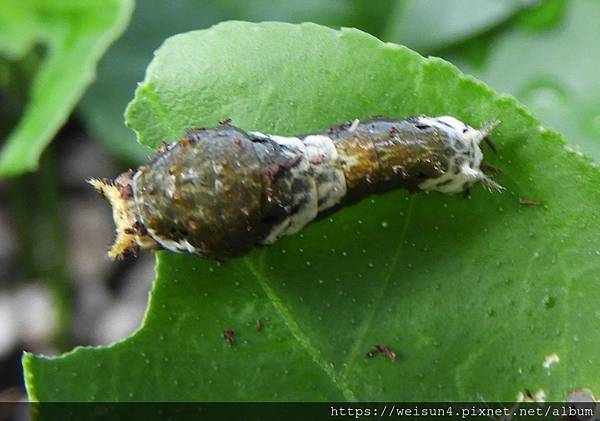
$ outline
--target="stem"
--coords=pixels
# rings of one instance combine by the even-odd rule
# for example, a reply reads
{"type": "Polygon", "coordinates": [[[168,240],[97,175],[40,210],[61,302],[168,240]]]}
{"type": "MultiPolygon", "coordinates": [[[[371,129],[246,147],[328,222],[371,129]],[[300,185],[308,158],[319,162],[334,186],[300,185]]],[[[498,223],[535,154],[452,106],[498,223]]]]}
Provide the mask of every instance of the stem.
{"type": "Polygon", "coordinates": [[[55,303],[55,307],[57,314],[57,326],[55,332],[54,343],[61,350],[69,349],[71,342],[72,298],[72,287],[70,282],[67,264],[67,257],[65,235],[65,225],[63,219],[64,213],[60,202],[59,183],[60,182],[54,155],[54,148],[50,148],[40,161],[40,169],[36,175],[36,185],[40,199],[39,210],[47,224],[48,244],[42,249],[47,258],[43,268],[49,281],[55,303]]]}

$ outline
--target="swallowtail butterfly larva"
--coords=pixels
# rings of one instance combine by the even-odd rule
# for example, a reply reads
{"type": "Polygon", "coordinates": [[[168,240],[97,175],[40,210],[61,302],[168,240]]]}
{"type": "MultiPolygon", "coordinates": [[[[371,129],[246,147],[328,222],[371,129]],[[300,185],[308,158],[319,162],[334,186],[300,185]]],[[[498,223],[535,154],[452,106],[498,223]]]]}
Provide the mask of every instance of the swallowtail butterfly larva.
{"type": "Polygon", "coordinates": [[[109,255],[114,258],[136,255],[140,249],[166,249],[176,252],[192,253],[207,258],[222,260],[244,254],[257,244],[271,244],[282,236],[296,233],[326,210],[353,202],[370,194],[396,188],[453,193],[461,192],[480,181],[488,190],[502,188],[481,171],[483,154],[479,144],[494,130],[498,121],[477,130],[450,116],[435,117],[419,116],[401,120],[379,119],[353,122],[332,127],[322,133],[288,137],[244,131],[225,122],[215,128],[190,130],[185,138],[161,148],[148,164],[122,174],[113,180],[91,179],[90,183],[111,203],[117,234],[109,255]]]}

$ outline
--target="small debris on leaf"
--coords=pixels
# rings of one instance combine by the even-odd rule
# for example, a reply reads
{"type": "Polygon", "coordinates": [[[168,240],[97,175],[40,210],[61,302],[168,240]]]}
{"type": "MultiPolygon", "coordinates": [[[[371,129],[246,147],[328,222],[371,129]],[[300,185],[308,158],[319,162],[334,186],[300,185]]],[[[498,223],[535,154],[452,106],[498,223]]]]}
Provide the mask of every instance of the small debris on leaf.
{"type": "Polygon", "coordinates": [[[223,336],[226,343],[230,348],[233,346],[235,333],[233,330],[226,330],[223,332],[223,336]]]}
{"type": "Polygon", "coordinates": [[[559,356],[555,353],[550,353],[552,354],[547,355],[544,360],[543,363],[543,367],[547,369],[549,369],[551,365],[559,362],[560,360],[559,356]]]}
{"type": "Polygon", "coordinates": [[[384,345],[375,345],[375,347],[369,351],[367,352],[366,356],[369,358],[373,358],[378,354],[383,354],[393,361],[396,359],[397,354],[392,350],[388,347],[384,345]]]}
{"type": "Polygon", "coordinates": [[[540,201],[531,199],[519,199],[519,204],[523,206],[527,206],[538,207],[542,205],[542,204],[540,201]]]}
{"type": "Polygon", "coordinates": [[[257,319],[255,325],[256,331],[259,332],[261,331],[263,326],[262,327],[262,323],[260,319],[257,319]]]}
{"type": "Polygon", "coordinates": [[[396,353],[388,347],[384,345],[377,345],[376,347],[378,351],[386,356],[391,360],[395,360],[396,358],[396,353]]]}
{"type": "Polygon", "coordinates": [[[518,402],[545,402],[546,395],[544,391],[540,389],[540,390],[533,391],[529,389],[525,389],[525,390],[518,393],[516,400],[518,402]]]}

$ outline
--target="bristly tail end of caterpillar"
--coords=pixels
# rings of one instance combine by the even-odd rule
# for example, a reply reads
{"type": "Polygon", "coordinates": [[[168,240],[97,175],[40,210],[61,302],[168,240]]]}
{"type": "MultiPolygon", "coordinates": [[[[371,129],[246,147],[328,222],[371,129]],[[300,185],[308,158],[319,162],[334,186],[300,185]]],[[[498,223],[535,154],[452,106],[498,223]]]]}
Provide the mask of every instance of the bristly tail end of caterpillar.
{"type": "Polygon", "coordinates": [[[121,175],[114,180],[104,179],[90,179],[86,181],[104,198],[109,202],[112,208],[116,232],[116,238],[107,255],[113,260],[138,256],[140,249],[151,249],[155,250],[160,248],[156,242],[149,237],[145,229],[141,223],[137,221],[132,210],[134,209],[133,195],[131,189],[131,180],[132,172],[130,171],[121,175]]]}

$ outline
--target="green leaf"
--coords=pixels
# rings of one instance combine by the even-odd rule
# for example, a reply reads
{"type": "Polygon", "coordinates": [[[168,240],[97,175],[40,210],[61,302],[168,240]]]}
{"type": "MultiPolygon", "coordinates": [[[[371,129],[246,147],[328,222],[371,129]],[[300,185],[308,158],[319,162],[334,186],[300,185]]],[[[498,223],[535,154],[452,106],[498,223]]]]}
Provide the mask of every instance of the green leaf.
{"type": "Polygon", "coordinates": [[[564,15],[568,4],[568,0],[541,0],[536,7],[520,14],[515,18],[514,22],[525,26],[531,29],[538,30],[548,29],[555,25],[559,24],[564,15]]]}
{"type": "Polygon", "coordinates": [[[485,45],[488,50],[485,59],[474,65],[465,54],[466,48],[461,47],[447,56],[462,69],[482,79],[498,90],[514,94],[546,122],[561,131],[571,141],[596,160],[600,160],[600,81],[598,74],[600,60],[596,22],[600,21],[600,3],[594,0],[584,0],[575,2],[549,2],[544,14],[527,17],[496,36],[482,38],[471,44],[472,49],[485,45]],[[543,24],[549,20],[556,23],[549,27],[543,24]],[[542,26],[543,30],[531,29],[542,26]],[[562,5],[565,10],[555,8],[562,5]],[[558,22],[556,17],[563,17],[558,22]]]}
{"type": "Polygon", "coordinates": [[[396,6],[389,19],[387,29],[384,35],[384,39],[401,43],[420,52],[428,52],[454,44],[491,29],[505,22],[519,12],[536,4],[530,0],[447,0],[443,1],[431,0],[406,0],[401,2],[395,2],[396,6]]]}
{"type": "Polygon", "coordinates": [[[134,134],[123,123],[123,111],[130,100],[137,82],[143,78],[145,69],[154,51],[166,37],[178,33],[210,26],[224,20],[239,19],[262,21],[278,20],[293,22],[309,21],[332,26],[354,26],[376,35],[384,25],[389,7],[389,0],[352,0],[324,2],[320,0],[290,0],[275,2],[268,0],[205,0],[200,2],[196,0],[146,0],[139,4],[133,15],[131,23],[123,37],[114,44],[99,64],[97,81],[92,85],[82,100],[79,109],[88,129],[115,154],[129,161],[140,163],[148,157],[148,149],[136,143],[134,134]]]}
{"type": "Polygon", "coordinates": [[[11,176],[36,169],[41,152],[66,120],[85,89],[94,77],[96,63],[112,41],[120,34],[127,24],[133,4],[133,0],[54,0],[49,2],[42,0],[22,0],[2,3],[0,7],[0,52],[4,52],[10,59],[19,59],[37,43],[43,43],[46,48],[45,58],[32,84],[25,113],[4,144],[0,153],[0,176],[11,176]]]}
{"type": "Polygon", "coordinates": [[[127,121],[143,143],[155,147],[162,138],[176,139],[189,127],[210,126],[228,115],[240,128],[285,134],[304,133],[346,120],[380,114],[401,117],[416,114],[453,115],[475,126],[500,118],[502,124],[493,136],[500,153],[489,160],[503,171],[495,178],[508,190],[496,195],[477,187],[470,198],[398,191],[369,199],[310,225],[300,233],[221,266],[192,256],[158,252],[157,276],[143,326],[132,337],[108,347],[80,348],[62,357],[23,356],[29,397],[44,401],[78,400],[281,401],[328,400],[512,400],[526,390],[544,392],[548,400],[560,400],[576,388],[600,389],[600,336],[594,331],[600,319],[596,304],[600,296],[597,272],[600,262],[597,209],[600,203],[600,171],[579,155],[566,151],[562,137],[546,128],[511,97],[497,94],[441,59],[426,59],[403,47],[382,42],[355,29],[336,31],[312,24],[250,23],[228,22],[207,30],[185,33],[168,39],[157,53],[127,112],[127,121]],[[395,362],[382,356],[367,358],[366,353],[380,343],[398,353],[395,362]],[[230,349],[223,339],[223,330],[235,330],[235,343],[230,349]],[[519,198],[542,201],[543,207],[520,206],[519,198]],[[542,363],[555,352],[561,361],[545,368],[542,363]],[[255,320],[262,320],[262,331],[255,331],[255,320]]]}

